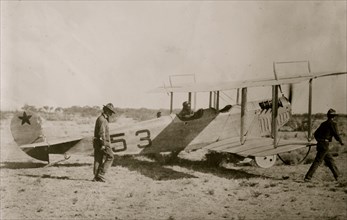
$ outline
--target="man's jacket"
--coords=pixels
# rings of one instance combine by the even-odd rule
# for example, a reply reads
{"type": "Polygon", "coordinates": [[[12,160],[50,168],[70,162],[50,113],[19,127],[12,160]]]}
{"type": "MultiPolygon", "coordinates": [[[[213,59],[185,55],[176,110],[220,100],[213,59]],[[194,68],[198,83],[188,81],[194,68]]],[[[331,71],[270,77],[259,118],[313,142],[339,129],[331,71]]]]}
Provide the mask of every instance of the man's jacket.
{"type": "Polygon", "coordinates": [[[316,140],[319,141],[327,141],[331,142],[333,137],[338,141],[341,143],[341,139],[338,133],[336,124],[333,120],[329,119],[328,119],[320,125],[318,129],[315,131],[314,135],[316,140]]]}
{"type": "Polygon", "coordinates": [[[94,148],[97,147],[106,146],[110,147],[110,138],[108,120],[107,116],[103,113],[97,118],[95,125],[94,134],[94,148]]]}

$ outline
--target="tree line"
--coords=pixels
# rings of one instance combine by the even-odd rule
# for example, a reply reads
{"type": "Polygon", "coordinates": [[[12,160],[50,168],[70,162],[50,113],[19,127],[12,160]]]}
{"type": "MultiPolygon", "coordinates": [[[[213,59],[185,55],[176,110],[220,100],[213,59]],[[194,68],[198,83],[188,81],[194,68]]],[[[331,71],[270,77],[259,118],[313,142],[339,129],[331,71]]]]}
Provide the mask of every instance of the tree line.
{"type": "MultiPolygon", "coordinates": [[[[29,111],[37,113],[42,117],[47,120],[56,121],[61,120],[63,121],[72,120],[77,117],[89,118],[96,117],[102,113],[102,107],[98,106],[81,106],[61,107],[45,106],[39,107],[32,105],[26,104],[20,108],[23,111],[29,111]]],[[[131,108],[115,108],[116,112],[112,117],[111,120],[112,121],[122,115],[125,117],[132,118],[135,120],[141,121],[151,119],[157,117],[157,112],[161,112],[162,115],[169,115],[169,109],[153,109],[141,108],[137,109],[131,108]]],[[[1,111],[1,119],[5,119],[17,111],[1,111]]],[[[175,112],[179,110],[175,110],[175,112]]]]}
{"type": "MultiPolygon", "coordinates": [[[[41,117],[45,118],[47,120],[57,121],[60,120],[66,121],[67,120],[72,120],[77,117],[89,118],[96,117],[102,112],[102,108],[99,106],[81,106],[61,107],[45,106],[39,107],[32,105],[26,104],[21,107],[21,111],[29,111],[39,113],[41,117]]],[[[157,112],[161,112],[161,115],[169,115],[169,109],[158,109],[136,108],[138,109],[130,108],[115,108],[116,112],[113,116],[111,120],[115,120],[115,119],[122,115],[140,121],[151,119],[157,117],[157,112]]],[[[307,126],[308,122],[307,118],[309,114],[306,113],[302,114],[293,114],[292,119],[287,123],[292,127],[296,127],[296,130],[305,130],[307,126]]],[[[326,119],[326,113],[318,113],[313,115],[312,116],[312,121],[326,119]]],[[[13,111],[1,111],[1,119],[5,119],[14,113],[13,111]]],[[[178,113],[180,109],[175,109],[173,113],[178,113]]],[[[346,115],[344,114],[339,117],[346,117],[346,115]]]]}

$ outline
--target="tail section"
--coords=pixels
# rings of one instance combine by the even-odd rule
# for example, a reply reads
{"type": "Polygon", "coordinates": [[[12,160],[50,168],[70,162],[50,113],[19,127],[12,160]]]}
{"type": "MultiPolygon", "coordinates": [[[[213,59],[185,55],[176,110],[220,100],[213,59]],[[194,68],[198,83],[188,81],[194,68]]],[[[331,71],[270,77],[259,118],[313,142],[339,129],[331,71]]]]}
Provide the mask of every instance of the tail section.
{"type": "Polygon", "coordinates": [[[32,112],[28,111],[23,111],[25,112],[19,112],[15,114],[11,121],[11,132],[14,139],[18,146],[29,144],[37,143],[39,142],[43,142],[42,119],[36,114],[32,112]]]}
{"type": "Polygon", "coordinates": [[[22,112],[19,112],[15,114],[11,121],[10,129],[14,140],[17,144],[25,153],[34,158],[39,160],[48,161],[48,147],[35,147],[35,143],[43,142],[44,138],[42,126],[42,119],[36,114],[30,111],[26,111],[22,112]]]}

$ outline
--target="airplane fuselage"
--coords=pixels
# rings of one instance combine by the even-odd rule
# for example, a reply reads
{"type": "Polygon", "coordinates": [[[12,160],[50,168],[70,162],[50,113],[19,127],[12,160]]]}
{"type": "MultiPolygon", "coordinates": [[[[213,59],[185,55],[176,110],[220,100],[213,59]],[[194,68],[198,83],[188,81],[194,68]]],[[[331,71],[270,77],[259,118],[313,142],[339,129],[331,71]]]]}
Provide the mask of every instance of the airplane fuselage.
{"type": "MultiPolygon", "coordinates": [[[[191,120],[184,121],[174,114],[137,123],[134,125],[110,129],[111,147],[114,153],[122,155],[127,154],[144,154],[180,151],[184,150],[188,151],[202,148],[214,142],[230,138],[235,138],[240,137],[240,118],[241,110],[239,105],[235,105],[225,112],[220,112],[212,108],[204,109],[201,117],[191,120]]],[[[245,124],[246,130],[245,137],[258,137],[271,136],[271,109],[269,105],[263,104],[269,101],[256,101],[247,103],[247,115],[245,124]]],[[[291,107],[288,101],[284,98],[279,98],[282,104],[278,109],[278,117],[277,122],[278,128],[282,126],[291,118],[291,107]]],[[[72,148],[67,153],[74,153],[90,151],[92,154],[92,136],[81,140],[72,148]]]]}
{"type": "MultiPolygon", "coordinates": [[[[154,154],[164,152],[178,152],[183,150],[188,151],[200,149],[216,142],[232,138],[245,140],[249,137],[267,137],[271,136],[272,111],[271,106],[271,100],[248,102],[246,106],[243,134],[241,136],[241,108],[239,105],[229,106],[219,111],[213,108],[201,109],[191,120],[183,120],[175,114],[168,115],[127,126],[117,128],[110,124],[110,129],[111,147],[114,153],[122,155],[129,154],[154,154]]],[[[75,154],[92,155],[94,150],[92,145],[93,141],[93,137],[69,137],[57,140],[45,140],[40,118],[34,113],[28,113],[27,119],[31,123],[23,123],[23,116],[19,112],[13,119],[11,123],[11,131],[15,140],[23,151],[30,156],[43,161],[49,161],[49,154],[75,154]]],[[[285,97],[279,99],[277,123],[277,127],[283,126],[291,117],[291,105],[285,97]]]]}

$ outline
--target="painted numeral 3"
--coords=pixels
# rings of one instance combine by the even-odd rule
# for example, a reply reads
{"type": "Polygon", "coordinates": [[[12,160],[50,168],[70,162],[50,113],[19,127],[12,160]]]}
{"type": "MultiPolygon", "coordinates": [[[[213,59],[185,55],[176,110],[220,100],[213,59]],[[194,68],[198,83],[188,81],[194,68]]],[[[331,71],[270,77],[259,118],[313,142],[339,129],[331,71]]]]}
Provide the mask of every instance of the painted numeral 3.
{"type": "Polygon", "coordinates": [[[136,145],[140,148],[143,148],[151,146],[152,142],[150,136],[150,131],[147,129],[143,129],[145,130],[140,130],[135,133],[136,137],[137,136],[141,134],[145,134],[147,136],[141,137],[140,136],[140,141],[145,142],[142,146],[141,144],[136,145]]]}

